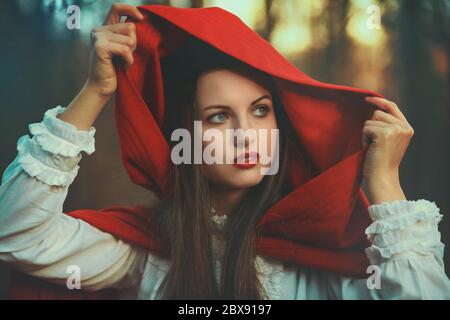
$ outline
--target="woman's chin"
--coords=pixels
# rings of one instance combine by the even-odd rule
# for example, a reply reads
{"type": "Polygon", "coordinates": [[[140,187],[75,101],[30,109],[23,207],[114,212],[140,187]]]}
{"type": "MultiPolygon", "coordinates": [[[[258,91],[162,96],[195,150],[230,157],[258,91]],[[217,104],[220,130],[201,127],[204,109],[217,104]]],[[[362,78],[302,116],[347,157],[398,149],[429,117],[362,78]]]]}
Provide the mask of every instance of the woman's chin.
{"type": "Polygon", "coordinates": [[[260,168],[258,165],[250,168],[240,168],[233,165],[229,173],[223,176],[224,181],[228,185],[234,188],[247,188],[254,187],[262,181],[263,177],[260,172],[260,168]]]}

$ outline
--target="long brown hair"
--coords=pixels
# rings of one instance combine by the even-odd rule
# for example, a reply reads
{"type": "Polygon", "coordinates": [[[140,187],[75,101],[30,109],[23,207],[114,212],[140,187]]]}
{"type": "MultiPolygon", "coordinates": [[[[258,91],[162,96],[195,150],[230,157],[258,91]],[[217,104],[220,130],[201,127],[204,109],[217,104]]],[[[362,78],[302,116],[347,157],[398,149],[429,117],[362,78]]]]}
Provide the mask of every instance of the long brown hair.
{"type": "Polygon", "coordinates": [[[211,218],[212,193],[210,185],[199,164],[183,164],[171,166],[169,183],[174,190],[170,199],[162,200],[151,209],[152,217],[156,218],[162,231],[170,242],[170,268],[160,288],[163,292],[162,299],[264,299],[262,285],[258,279],[254,262],[256,257],[255,240],[260,234],[258,222],[264,214],[272,205],[289,191],[290,187],[285,179],[287,167],[288,152],[292,152],[293,146],[288,137],[293,135],[292,129],[276,92],[273,80],[270,76],[218,51],[210,46],[198,40],[190,40],[181,51],[176,51],[161,61],[165,93],[165,114],[163,130],[169,145],[173,146],[170,137],[172,131],[177,128],[187,128],[192,134],[193,122],[196,118],[195,95],[198,76],[209,69],[226,68],[238,71],[246,71],[255,75],[271,88],[279,133],[279,152],[280,158],[278,174],[266,175],[259,184],[249,189],[245,196],[228,217],[224,230],[224,254],[221,263],[222,268],[219,286],[216,279],[212,245],[213,229],[211,218]]]}

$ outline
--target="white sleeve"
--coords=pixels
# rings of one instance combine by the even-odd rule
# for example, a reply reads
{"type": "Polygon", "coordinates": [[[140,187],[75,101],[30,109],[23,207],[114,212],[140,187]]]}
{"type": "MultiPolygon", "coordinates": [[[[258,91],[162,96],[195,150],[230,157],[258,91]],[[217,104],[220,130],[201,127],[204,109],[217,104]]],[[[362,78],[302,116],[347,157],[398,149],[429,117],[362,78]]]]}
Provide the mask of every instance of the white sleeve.
{"type": "Polygon", "coordinates": [[[334,298],[343,299],[450,299],[450,281],[446,274],[443,261],[444,245],[440,240],[438,225],[442,218],[440,211],[434,202],[423,199],[417,200],[399,200],[372,205],[369,209],[369,213],[373,222],[365,231],[372,245],[365,250],[372,267],[368,272],[367,279],[354,279],[338,276],[333,277],[330,281],[334,298]]]}
{"type": "Polygon", "coordinates": [[[68,277],[76,271],[80,278],[81,289],[98,290],[108,287],[121,288],[132,286],[139,277],[136,273],[141,270],[146,257],[146,250],[137,246],[132,246],[115,237],[92,226],[82,220],[71,217],[63,213],[63,205],[67,195],[69,186],[76,176],[79,168],[78,163],[82,159],[81,150],[91,155],[95,150],[95,128],[91,127],[89,131],[79,130],[74,126],[56,117],[58,113],[64,111],[64,107],[58,106],[47,111],[42,122],[28,125],[33,138],[26,135],[19,138],[17,145],[18,154],[3,173],[0,189],[0,260],[10,263],[14,267],[28,274],[59,284],[66,284],[68,277]]]}

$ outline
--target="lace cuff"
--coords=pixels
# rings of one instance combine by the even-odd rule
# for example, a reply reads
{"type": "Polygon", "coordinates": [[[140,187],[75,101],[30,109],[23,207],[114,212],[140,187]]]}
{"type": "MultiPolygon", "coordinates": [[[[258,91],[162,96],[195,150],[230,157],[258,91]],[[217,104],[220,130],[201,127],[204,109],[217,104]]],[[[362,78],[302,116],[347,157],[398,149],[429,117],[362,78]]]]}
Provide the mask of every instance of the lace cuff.
{"type": "Polygon", "coordinates": [[[422,199],[417,200],[398,200],[391,202],[384,202],[370,206],[368,210],[371,218],[374,222],[364,231],[372,244],[366,251],[367,256],[372,264],[379,264],[385,260],[401,256],[407,253],[414,252],[417,254],[426,256],[432,254],[441,259],[443,255],[444,246],[440,240],[440,234],[438,230],[438,225],[442,218],[440,210],[435,203],[422,199]]]}
{"type": "Polygon", "coordinates": [[[59,154],[68,157],[75,157],[82,151],[91,154],[95,151],[95,139],[94,137],[96,130],[93,126],[88,131],[80,130],[70,123],[64,121],[56,117],[59,113],[63,112],[66,108],[59,105],[54,108],[47,110],[44,115],[42,122],[29,124],[29,129],[39,144],[44,150],[54,154],[59,154]]]}
{"type": "Polygon", "coordinates": [[[17,159],[23,169],[31,176],[51,186],[62,186],[67,187],[72,183],[78,173],[79,167],[77,164],[81,158],[81,154],[76,157],[64,157],[51,154],[43,150],[37,142],[31,139],[28,135],[21,136],[17,143],[17,148],[18,154],[17,159]]]}
{"type": "Polygon", "coordinates": [[[75,178],[79,169],[78,162],[82,159],[81,150],[91,155],[95,150],[95,141],[94,137],[96,130],[93,126],[87,131],[78,129],[73,125],[58,118],[57,115],[67,109],[59,105],[46,111],[41,122],[29,124],[29,130],[33,136],[31,139],[27,134],[23,136],[17,141],[18,161],[21,166],[30,176],[34,177],[51,186],[69,186],[75,178]]]}

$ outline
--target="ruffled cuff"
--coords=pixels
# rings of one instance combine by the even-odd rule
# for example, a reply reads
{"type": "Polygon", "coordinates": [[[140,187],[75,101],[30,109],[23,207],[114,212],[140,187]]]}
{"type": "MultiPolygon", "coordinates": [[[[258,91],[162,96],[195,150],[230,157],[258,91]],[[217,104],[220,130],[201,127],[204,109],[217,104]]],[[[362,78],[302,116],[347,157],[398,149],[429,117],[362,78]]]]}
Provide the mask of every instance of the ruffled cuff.
{"type": "Polygon", "coordinates": [[[78,173],[79,167],[77,164],[81,158],[81,154],[76,157],[68,157],[66,158],[51,154],[43,150],[37,142],[31,139],[28,135],[21,136],[17,143],[17,148],[18,154],[17,159],[23,169],[31,176],[51,186],[60,186],[67,187],[72,183],[78,173]]]}
{"type": "Polygon", "coordinates": [[[59,113],[63,112],[66,108],[59,105],[54,108],[47,110],[44,115],[42,122],[29,124],[29,129],[42,149],[53,154],[57,154],[68,157],[75,157],[82,151],[91,154],[95,151],[95,139],[94,137],[96,130],[93,126],[88,131],[80,130],[70,123],[64,121],[56,117],[59,113]]]}
{"type": "Polygon", "coordinates": [[[438,225],[442,218],[440,210],[435,203],[424,199],[417,200],[398,200],[391,202],[383,202],[369,207],[369,214],[373,222],[365,231],[366,235],[372,244],[366,251],[367,256],[372,264],[379,264],[385,260],[413,252],[423,256],[434,254],[437,258],[442,259],[444,246],[441,242],[438,225]]]}

